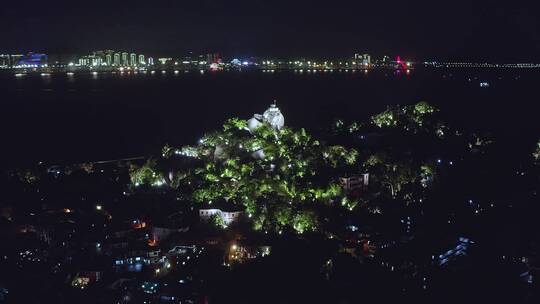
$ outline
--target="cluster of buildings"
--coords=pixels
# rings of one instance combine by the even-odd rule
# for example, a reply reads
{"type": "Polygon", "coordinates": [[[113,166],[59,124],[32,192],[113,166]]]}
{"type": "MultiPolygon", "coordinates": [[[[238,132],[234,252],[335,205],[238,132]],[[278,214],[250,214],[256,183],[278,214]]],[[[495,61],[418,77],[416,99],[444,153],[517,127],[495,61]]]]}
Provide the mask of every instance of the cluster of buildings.
{"type": "Polygon", "coordinates": [[[210,53],[198,55],[190,53],[184,56],[174,57],[150,57],[140,53],[123,51],[107,50],[99,50],[89,54],[69,56],[63,55],[49,55],[31,53],[27,55],[0,55],[0,68],[9,69],[41,69],[45,68],[50,71],[102,70],[106,71],[126,68],[136,70],[154,69],[169,70],[244,70],[248,69],[273,70],[327,70],[340,69],[355,70],[360,69],[365,70],[375,68],[399,68],[399,60],[392,60],[387,55],[381,59],[373,60],[370,54],[355,54],[349,58],[311,59],[306,58],[294,59],[250,57],[241,59],[235,58],[226,59],[219,53],[210,53]]]}
{"type": "Polygon", "coordinates": [[[192,53],[176,57],[152,57],[132,51],[98,50],[86,55],[50,55],[38,53],[18,54],[0,54],[0,69],[13,69],[31,71],[46,70],[46,72],[57,71],[97,70],[110,71],[120,69],[139,70],[154,69],[179,71],[183,70],[208,70],[212,71],[223,70],[252,70],[275,71],[283,70],[304,71],[360,70],[383,69],[392,69],[409,71],[418,66],[426,68],[491,68],[512,69],[516,68],[523,69],[540,68],[540,64],[530,63],[513,63],[507,64],[464,62],[449,62],[429,61],[418,63],[407,60],[403,60],[398,56],[394,58],[386,55],[378,58],[366,53],[356,53],[349,57],[315,58],[267,58],[257,57],[235,58],[225,58],[219,53],[210,53],[197,55],[192,53]]]}
{"type": "MultiPolygon", "coordinates": [[[[217,208],[192,210],[173,200],[177,208],[167,210],[161,208],[159,214],[146,214],[140,211],[148,202],[138,200],[136,194],[131,192],[127,186],[128,180],[119,180],[117,191],[101,192],[98,180],[119,175],[129,169],[129,164],[122,160],[113,162],[103,162],[64,166],[53,166],[43,165],[33,171],[35,185],[26,180],[27,186],[40,188],[33,198],[19,197],[29,205],[35,205],[30,212],[19,205],[0,206],[0,236],[6,243],[0,262],[0,268],[5,269],[0,276],[0,290],[6,290],[6,300],[20,297],[24,291],[15,287],[24,285],[25,275],[29,273],[47,283],[46,289],[55,290],[55,294],[66,296],[90,296],[94,294],[110,302],[133,303],[196,303],[203,302],[207,292],[201,282],[201,278],[197,273],[200,263],[211,263],[219,268],[226,267],[264,257],[270,254],[270,246],[246,245],[244,236],[236,234],[232,238],[217,231],[206,231],[207,221],[212,217],[219,217],[228,225],[233,225],[244,220],[244,211],[229,211],[217,208]],[[55,195],[55,185],[67,180],[79,184],[84,183],[88,188],[72,197],[66,194],[55,195]],[[6,277],[21,277],[21,281],[10,283],[2,280],[6,277]]],[[[14,173],[11,177],[17,179],[19,175],[14,173]]]]}
{"type": "Polygon", "coordinates": [[[48,66],[48,57],[46,54],[36,53],[29,53],[24,55],[22,54],[0,54],[0,69],[7,69],[30,68],[40,68],[48,66]]]}
{"type": "Polygon", "coordinates": [[[73,66],[90,68],[111,67],[142,67],[154,65],[154,59],[151,57],[147,57],[143,54],[139,54],[132,52],[119,52],[112,50],[104,50],[102,51],[96,51],[91,54],[79,57],[75,62],[68,63],[68,66],[73,67],[73,66]]]}

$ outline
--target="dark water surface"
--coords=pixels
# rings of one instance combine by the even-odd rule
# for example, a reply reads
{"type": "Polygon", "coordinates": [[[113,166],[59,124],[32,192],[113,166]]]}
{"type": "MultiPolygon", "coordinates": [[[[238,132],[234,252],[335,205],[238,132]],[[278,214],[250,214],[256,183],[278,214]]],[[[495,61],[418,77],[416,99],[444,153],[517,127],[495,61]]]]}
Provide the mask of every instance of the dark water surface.
{"type": "Polygon", "coordinates": [[[124,75],[107,73],[95,75],[81,73],[70,76],[63,73],[42,76],[38,74],[19,77],[6,73],[0,75],[0,126],[2,166],[29,164],[36,161],[69,162],[139,156],[154,152],[165,142],[178,145],[194,143],[203,133],[216,128],[229,117],[249,118],[254,113],[262,113],[275,98],[286,119],[286,124],[315,131],[326,126],[336,117],[361,119],[383,110],[390,104],[407,104],[425,100],[441,108],[452,123],[477,129],[488,130],[529,141],[535,136],[540,137],[539,105],[540,71],[513,70],[509,71],[449,71],[427,71],[415,70],[410,75],[382,71],[364,72],[319,72],[315,73],[281,72],[261,72],[181,73],[124,75]],[[480,88],[479,81],[489,81],[490,88],[480,88]]]}

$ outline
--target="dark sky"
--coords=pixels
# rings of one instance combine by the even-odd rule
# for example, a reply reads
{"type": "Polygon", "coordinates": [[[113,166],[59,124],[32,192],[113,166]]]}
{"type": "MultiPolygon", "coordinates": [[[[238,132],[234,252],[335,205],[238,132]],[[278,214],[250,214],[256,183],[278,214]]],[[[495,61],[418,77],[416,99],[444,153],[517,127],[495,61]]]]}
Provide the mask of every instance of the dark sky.
{"type": "Polygon", "coordinates": [[[217,51],[227,56],[271,55],[280,56],[344,56],[356,52],[367,52],[377,55],[399,55],[411,59],[451,59],[505,61],[540,61],[540,11],[532,5],[520,5],[515,1],[507,1],[503,4],[497,4],[493,1],[432,1],[423,3],[408,1],[348,1],[264,0],[116,1],[48,1],[22,0],[18,1],[3,1],[0,5],[0,51],[86,52],[97,49],[126,49],[158,55],[179,56],[188,51],[201,52],[217,51]]]}

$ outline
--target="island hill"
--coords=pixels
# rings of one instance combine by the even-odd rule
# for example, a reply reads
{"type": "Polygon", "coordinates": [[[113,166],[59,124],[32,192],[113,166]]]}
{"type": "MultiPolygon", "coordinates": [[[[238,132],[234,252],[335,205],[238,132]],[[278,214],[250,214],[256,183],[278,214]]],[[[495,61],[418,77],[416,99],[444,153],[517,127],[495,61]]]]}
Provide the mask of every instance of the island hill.
{"type": "Polygon", "coordinates": [[[315,232],[338,236],[348,225],[371,215],[379,216],[388,212],[395,213],[402,209],[417,210],[426,204],[434,188],[438,189],[447,174],[465,155],[480,153],[490,141],[475,134],[465,135],[451,127],[442,120],[437,109],[424,101],[413,105],[392,107],[364,122],[348,122],[337,120],[324,140],[314,138],[304,129],[293,129],[285,126],[284,116],[274,103],[262,115],[258,114],[247,120],[232,118],[225,123],[222,129],[206,134],[196,145],[177,148],[166,145],[160,157],[150,159],[141,167],[131,171],[132,191],[174,191],[184,203],[200,209],[200,218],[222,228],[229,228],[237,221],[247,222],[253,230],[271,234],[315,232]]]}
{"type": "MultiPolygon", "coordinates": [[[[223,303],[279,302],[291,294],[298,295],[298,302],[331,303],[343,298],[353,304],[358,297],[358,286],[362,286],[362,298],[371,300],[422,299],[434,304],[442,291],[454,294],[457,284],[462,291],[486,294],[504,290],[498,282],[512,284],[528,290],[539,266],[536,223],[540,143],[526,143],[527,149],[509,149],[501,136],[463,131],[447,123],[443,112],[424,102],[411,105],[391,107],[362,121],[348,121],[337,119],[316,137],[305,130],[287,127],[284,116],[274,103],[265,111],[246,120],[235,118],[227,120],[221,129],[209,133],[192,146],[174,147],[167,145],[155,157],[62,166],[41,164],[33,168],[9,171],[5,176],[5,197],[0,206],[6,255],[0,264],[4,277],[13,278],[13,282],[0,281],[0,287],[7,286],[10,294],[25,296],[32,283],[81,300],[99,298],[105,303],[120,302],[127,298],[140,302],[152,300],[203,302],[207,299],[221,299],[223,303]],[[499,235],[520,235],[522,246],[509,246],[499,235]],[[480,286],[493,277],[497,282],[480,286]],[[230,292],[243,285],[242,293],[230,292]]],[[[463,292],[449,298],[461,299],[463,292]]]]}

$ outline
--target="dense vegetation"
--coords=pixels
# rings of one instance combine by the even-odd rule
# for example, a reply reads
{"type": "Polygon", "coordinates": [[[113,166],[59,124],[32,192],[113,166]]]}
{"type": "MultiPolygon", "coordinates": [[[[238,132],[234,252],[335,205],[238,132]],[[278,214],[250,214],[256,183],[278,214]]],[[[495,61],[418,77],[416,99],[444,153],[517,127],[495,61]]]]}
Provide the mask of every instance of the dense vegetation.
{"type": "MultiPolygon", "coordinates": [[[[451,128],[439,115],[439,110],[424,101],[413,105],[389,107],[386,111],[373,116],[367,121],[346,123],[340,120],[335,123],[330,140],[325,141],[316,139],[303,129],[296,130],[288,127],[277,129],[266,123],[250,133],[247,127],[247,121],[235,118],[229,119],[220,130],[205,135],[196,145],[177,148],[165,145],[158,160],[151,159],[143,166],[131,172],[132,186],[141,187],[168,188],[178,192],[184,201],[207,207],[211,204],[245,210],[253,228],[258,231],[281,233],[288,230],[300,233],[319,230],[321,226],[321,208],[333,208],[346,213],[356,212],[360,209],[372,213],[384,213],[385,207],[406,206],[425,201],[438,181],[441,171],[454,165],[453,157],[482,153],[493,142],[487,138],[474,134],[464,135],[459,130],[451,128]],[[339,177],[360,175],[369,172],[369,188],[361,195],[352,195],[346,192],[339,183],[339,177]],[[338,142],[331,145],[325,142],[338,142]]],[[[222,227],[226,225],[215,219],[215,225],[222,227]]],[[[538,159],[540,145],[534,155],[538,159]]]]}

